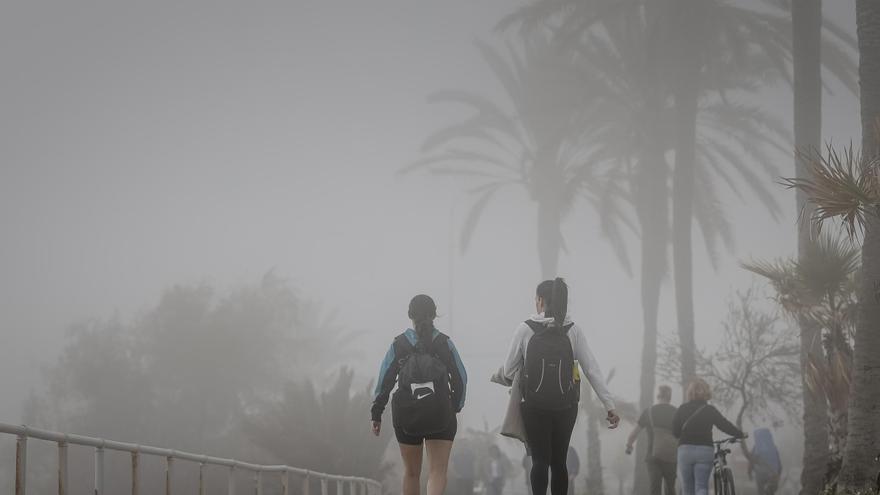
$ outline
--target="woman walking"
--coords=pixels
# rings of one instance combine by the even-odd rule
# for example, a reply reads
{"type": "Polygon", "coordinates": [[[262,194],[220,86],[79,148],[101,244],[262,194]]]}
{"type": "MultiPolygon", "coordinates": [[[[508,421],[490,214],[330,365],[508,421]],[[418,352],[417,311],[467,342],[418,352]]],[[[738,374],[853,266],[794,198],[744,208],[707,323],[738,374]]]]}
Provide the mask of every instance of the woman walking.
{"type": "Polygon", "coordinates": [[[599,366],[588,345],[583,331],[571,321],[567,312],[568,288],[562,278],[541,282],[536,289],[536,313],[517,327],[503,370],[505,378],[512,382],[521,371],[520,382],[523,394],[522,413],[526,439],[532,458],[530,482],[533,495],[546,495],[549,483],[551,495],[567,495],[569,480],[566,463],[571,434],[577,418],[580,387],[579,363],[587,379],[606,409],[610,428],[616,428],[619,423],[614,404],[599,366]]]}
{"type": "Polygon", "coordinates": [[[725,433],[737,438],[745,438],[744,433],[727,419],[713,406],[708,403],[712,396],[710,387],[704,380],[697,378],[690,383],[686,392],[687,402],[680,406],[673,419],[673,435],[679,439],[677,463],[682,489],[682,495],[707,495],[709,480],[713,464],[714,456],[712,430],[715,426],[725,433]]]}
{"type": "Polygon", "coordinates": [[[414,325],[395,338],[381,365],[371,412],[373,433],[378,436],[381,430],[382,415],[391,394],[397,384],[392,403],[393,426],[404,466],[403,495],[419,495],[423,447],[427,452],[429,467],[427,495],[442,495],[446,487],[449,456],[457,429],[456,415],[463,408],[466,392],[467,375],[459,354],[449,337],[437,330],[433,322],[436,317],[436,305],[428,295],[417,295],[410,301],[408,315],[414,325]]]}

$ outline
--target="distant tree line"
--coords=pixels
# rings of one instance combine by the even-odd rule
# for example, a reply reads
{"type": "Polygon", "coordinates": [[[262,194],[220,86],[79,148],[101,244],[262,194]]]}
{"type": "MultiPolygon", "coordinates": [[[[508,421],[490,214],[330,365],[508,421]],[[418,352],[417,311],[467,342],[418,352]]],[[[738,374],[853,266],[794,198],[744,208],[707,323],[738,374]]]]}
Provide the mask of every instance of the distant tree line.
{"type": "MultiPolygon", "coordinates": [[[[348,353],[345,331],[321,315],[320,307],[302,299],[287,282],[268,272],[259,284],[240,287],[223,296],[207,285],[176,286],[165,291],[156,306],[129,322],[116,318],[79,323],[70,328],[69,339],[57,362],[45,370],[45,386],[33,394],[25,406],[25,422],[36,427],[270,464],[285,464],[324,472],[382,478],[388,468],[376,449],[383,451],[390,438],[386,433],[378,445],[363,424],[371,399],[370,390],[353,388],[353,373],[326,358],[348,353]]],[[[107,493],[125,493],[130,487],[129,460],[109,454],[105,480],[107,493]]],[[[31,472],[40,474],[30,486],[37,493],[49,493],[55,482],[54,455],[38,456],[35,449],[31,461],[31,472]]],[[[91,487],[93,472],[87,449],[73,450],[69,476],[72,487],[91,487]]],[[[164,478],[158,466],[144,460],[143,493],[160,493],[164,478]]],[[[176,482],[184,487],[195,483],[197,471],[180,465],[176,482]]],[[[213,482],[225,487],[225,473],[218,472],[213,482]]],[[[270,482],[265,493],[274,493],[270,482]]]]}

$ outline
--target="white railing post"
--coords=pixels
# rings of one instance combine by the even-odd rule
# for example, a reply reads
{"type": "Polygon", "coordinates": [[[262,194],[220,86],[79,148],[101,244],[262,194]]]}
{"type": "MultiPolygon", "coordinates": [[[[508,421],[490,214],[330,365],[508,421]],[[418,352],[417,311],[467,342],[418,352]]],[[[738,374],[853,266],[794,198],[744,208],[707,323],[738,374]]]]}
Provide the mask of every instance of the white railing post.
{"type": "Polygon", "coordinates": [[[102,445],[95,448],[94,491],[95,495],[104,495],[104,452],[103,441],[102,445]]]}
{"type": "Polygon", "coordinates": [[[172,451],[172,455],[166,457],[165,482],[165,495],[172,495],[172,483],[174,460],[172,451]]]}
{"type": "Polygon", "coordinates": [[[15,495],[26,495],[26,474],[27,470],[26,466],[27,462],[27,444],[28,438],[26,432],[18,436],[16,442],[16,461],[15,484],[15,495]]]}
{"type": "Polygon", "coordinates": [[[303,484],[302,489],[302,495],[310,495],[310,472],[308,471],[307,470],[304,476],[302,484],[303,484]]]}
{"type": "Polygon", "coordinates": [[[281,481],[282,495],[289,495],[289,471],[285,469],[281,475],[281,481]]]}
{"type": "Polygon", "coordinates": [[[336,494],[339,495],[344,495],[344,484],[343,480],[339,479],[338,481],[337,479],[336,494]]]}
{"type": "Polygon", "coordinates": [[[327,479],[322,477],[320,481],[321,485],[321,495],[328,495],[328,484],[327,479]]]}
{"type": "Polygon", "coordinates": [[[58,495],[67,495],[68,491],[68,446],[66,442],[58,442],[58,495]]]}
{"type": "Polygon", "coordinates": [[[139,472],[140,474],[139,465],[139,454],[137,447],[134,452],[131,453],[131,495],[139,495],[139,472]]]}
{"type": "Polygon", "coordinates": [[[233,465],[229,467],[228,476],[228,495],[235,495],[236,488],[235,483],[235,466],[233,465]]]}
{"type": "Polygon", "coordinates": [[[199,466],[199,482],[198,495],[206,495],[206,491],[205,468],[205,463],[200,461],[199,466]]]}
{"type": "Polygon", "coordinates": [[[259,471],[255,471],[253,480],[254,482],[254,495],[262,495],[262,471],[257,470],[259,471]]]}

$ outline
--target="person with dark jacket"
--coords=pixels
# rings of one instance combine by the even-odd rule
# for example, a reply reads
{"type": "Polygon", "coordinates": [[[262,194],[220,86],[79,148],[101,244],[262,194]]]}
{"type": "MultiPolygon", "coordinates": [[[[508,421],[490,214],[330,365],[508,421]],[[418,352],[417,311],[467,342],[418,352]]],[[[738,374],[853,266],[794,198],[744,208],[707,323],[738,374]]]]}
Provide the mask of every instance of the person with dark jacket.
{"type": "Polygon", "coordinates": [[[673,421],[678,408],[671,405],[672,395],[672,389],[667,385],[658,386],[657,403],[644,410],[638,420],[626,443],[626,455],[632,454],[633,446],[642,430],[646,430],[648,444],[646,457],[645,461],[650,480],[650,495],[662,495],[665,484],[665,495],[675,495],[675,485],[677,466],[676,440],[672,437],[673,421]],[[668,448],[656,448],[665,441],[668,448]]]}
{"type": "Polygon", "coordinates": [[[435,328],[433,322],[436,317],[436,305],[428,295],[417,295],[410,301],[408,315],[414,326],[395,338],[381,365],[371,411],[373,432],[377,437],[381,430],[382,415],[400,374],[402,386],[397,389],[393,405],[404,404],[398,409],[392,408],[393,424],[404,466],[403,495],[419,495],[421,469],[424,444],[430,466],[427,489],[428,495],[442,495],[446,487],[449,457],[457,429],[456,414],[463,410],[466,394],[467,374],[457,350],[450,338],[435,328]],[[415,433],[402,426],[407,412],[423,403],[431,403],[430,414],[417,416],[441,420],[439,429],[435,428],[426,433],[415,433]],[[441,380],[406,384],[401,372],[406,370],[410,359],[422,359],[427,361],[414,361],[409,364],[423,362],[427,364],[415,371],[443,369],[441,380]],[[449,411],[448,419],[433,413],[440,410],[449,411]],[[443,393],[438,389],[438,385],[444,385],[443,393]],[[449,390],[445,390],[447,382],[449,390]]]}
{"type": "Polygon", "coordinates": [[[680,406],[673,419],[673,435],[679,439],[678,456],[677,462],[679,474],[682,484],[682,495],[708,495],[708,486],[714,459],[712,428],[716,427],[725,433],[737,438],[745,438],[744,433],[726,418],[713,406],[707,403],[711,398],[711,387],[703,380],[698,378],[693,380],[687,388],[686,397],[688,401],[680,406]]]}

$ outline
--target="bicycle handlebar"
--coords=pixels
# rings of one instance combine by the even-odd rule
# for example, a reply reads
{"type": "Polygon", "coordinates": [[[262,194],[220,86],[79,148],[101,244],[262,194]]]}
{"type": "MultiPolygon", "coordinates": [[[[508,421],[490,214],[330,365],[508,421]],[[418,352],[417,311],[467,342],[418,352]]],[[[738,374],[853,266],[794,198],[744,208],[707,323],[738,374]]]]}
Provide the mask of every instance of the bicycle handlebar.
{"type": "Polygon", "coordinates": [[[727,443],[735,443],[744,439],[749,438],[747,434],[740,438],[732,437],[725,438],[721,440],[715,441],[712,442],[717,445],[721,445],[727,443]]]}

